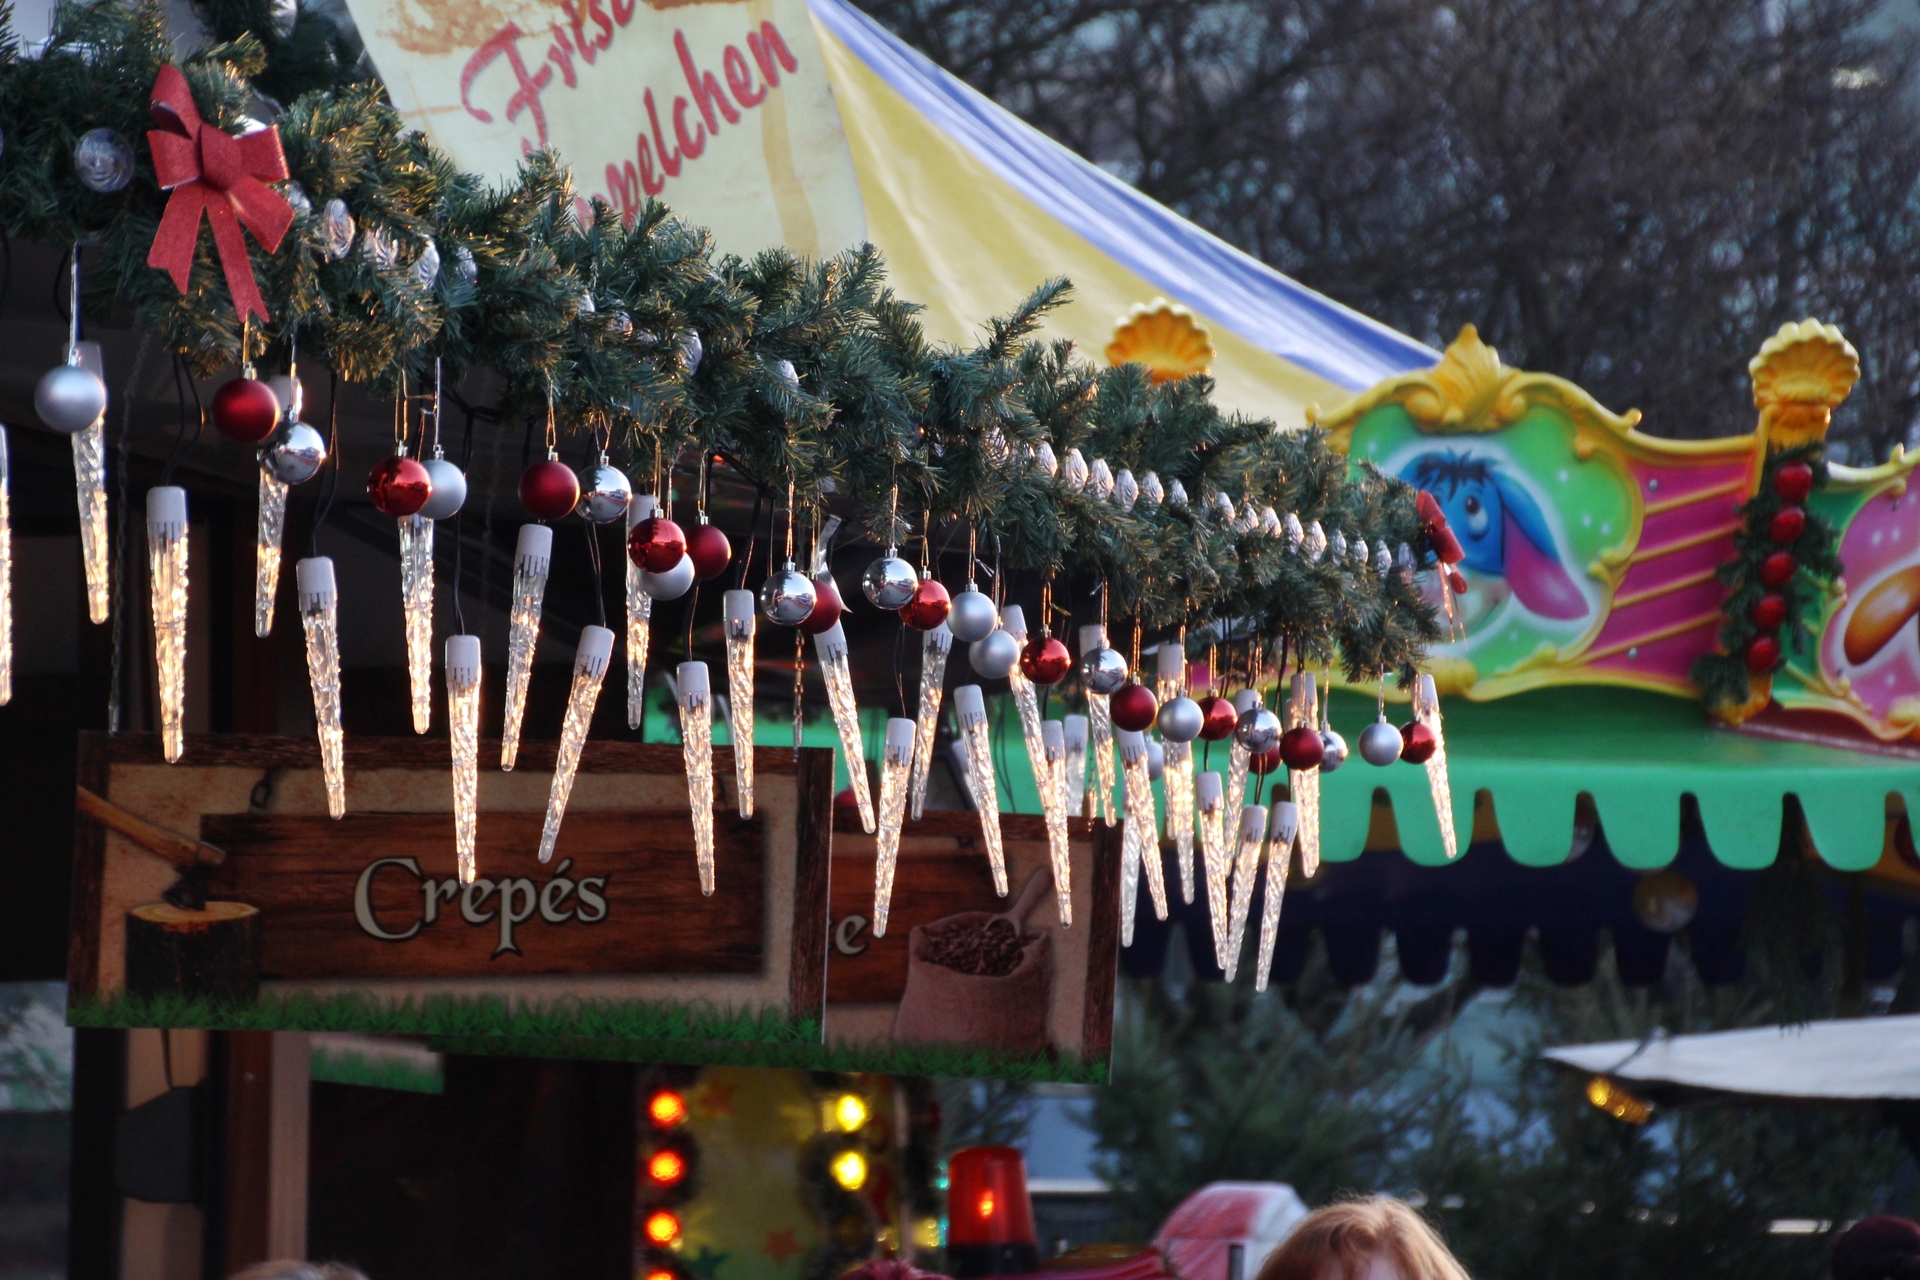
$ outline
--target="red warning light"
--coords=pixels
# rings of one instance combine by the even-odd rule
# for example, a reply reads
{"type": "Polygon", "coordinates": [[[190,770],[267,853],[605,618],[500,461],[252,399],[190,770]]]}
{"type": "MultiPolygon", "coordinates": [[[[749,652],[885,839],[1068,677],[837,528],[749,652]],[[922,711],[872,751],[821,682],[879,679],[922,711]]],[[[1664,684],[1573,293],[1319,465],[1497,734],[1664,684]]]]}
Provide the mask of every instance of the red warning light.
{"type": "Polygon", "coordinates": [[[1016,1148],[984,1147],[955,1152],[949,1163],[949,1245],[1001,1246],[1015,1243],[1032,1244],[1036,1237],[1022,1158],[1016,1148]]]}
{"type": "Polygon", "coordinates": [[[673,1186],[684,1178],[686,1171],[686,1160],[679,1152],[670,1149],[656,1152],[648,1159],[647,1172],[650,1181],[659,1186],[673,1186]]]}
{"type": "Polygon", "coordinates": [[[646,1273],[645,1280],[679,1280],[675,1273],[664,1268],[657,1268],[646,1273]]]}
{"type": "Polygon", "coordinates": [[[653,1095],[648,1104],[648,1113],[653,1123],[659,1128],[672,1128],[683,1122],[687,1115],[687,1107],[684,1097],[677,1092],[663,1089],[653,1095]]]}
{"type": "Polygon", "coordinates": [[[645,1219],[644,1230],[647,1239],[653,1244],[660,1247],[670,1246],[678,1240],[681,1232],[681,1224],[677,1216],[666,1210],[658,1210],[645,1219]]]}

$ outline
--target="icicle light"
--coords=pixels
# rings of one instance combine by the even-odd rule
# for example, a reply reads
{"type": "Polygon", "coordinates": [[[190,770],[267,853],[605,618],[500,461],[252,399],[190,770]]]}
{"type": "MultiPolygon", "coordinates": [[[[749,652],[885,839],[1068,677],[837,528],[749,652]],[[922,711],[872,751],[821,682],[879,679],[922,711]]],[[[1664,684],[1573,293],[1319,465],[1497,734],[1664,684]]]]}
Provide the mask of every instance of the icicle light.
{"type": "MultiPolygon", "coordinates": [[[[1088,717],[1081,715],[1069,715],[1064,718],[1065,759],[1064,763],[1066,808],[1069,814],[1085,813],[1088,792],[1087,777],[1089,722],[1088,717]]],[[[1092,817],[1091,813],[1086,811],[1085,816],[1092,817]]]]}
{"type": "Polygon", "coordinates": [[[1063,723],[1049,718],[1041,726],[1047,773],[1039,781],[1049,839],[1049,850],[1057,898],[1058,916],[1063,927],[1072,926],[1071,867],[1068,821],[1069,811],[1066,800],[1066,738],[1063,723]],[[1045,803],[1050,796],[1053,804],[1045,803]]]}
{"type": "Polygon", "coordinates": [[[1183,693],[1185,688],[1185,653],[1180,644],[1173,640],[1164,640],[1158,647],[1156,653],[1155,697],[1157,705],[1164,706],[1167,702],[1183,693]]]}
{"type": "Polygon", "coordinates": [[[1232,982],[1236,976],[1263,841],[1265,836],[1268,814],[1264,806],[1244,805],[1240,811],[1232,878],[1232,903],[1224,968],[1227,981],[1232,982]]]}
{"type": "MultiPolygon", "coordinates": [[[[630,556],[625,556],[626,617],[625,644],[627,688],[627,721],[630,729],[641,729],[644,724],[645,702],[645,670],[648,658],[652,599],[642,588],[641,569],[630,556]]],[[[630,537],[633,527],[655,514],[656,500],[652,495],[641,495],[629,504],[627,527],[630,537]]]]}
{"type": "Polygon", "coordinates": [[[1255,984],[1256,991],[1264,991],[1268,984],[1291,857],[1294,836],[1299,827],[1299,810],[1295,803],[1282,801],[1273,806],[1271,835],[1266,858],[1263,909],[1255,984]]]}
{"type": "Polygon", "coordinates": [[[189,544],[186,490],[176,486],[158,486],[148,491],[147,520],[151,596],[163,753],[166,762],[177,762],[183,751],[188,590],[189,544]]]}
{"type": "Polygon", "coordinates": [[[1122,944],[1131,945],[1139,874],[1143,867],[1156,918],[1163,921],[1169,917],[1157,820],[1151,784],[1149,752],[1144,733],[1122,730],[1117,735],[1124,782],[1123,872],[1122,899],[1122,944]]]}
{"type": "Polygon", "coordinates": [[[1005,897],[1009,891],[999,817],[997,787],[983,695],[979,685],[964,685],[956,689],[954,703],[967,758],[967,782],[979,816],[996,894],[1005,897]]]}
{"type": "Polygon", "coordinates": [[[1195,795],[1202,863],[1216,962],[1223,970],[1226,966],[1229,859],[1225,844],[1224,822],[1225,808],[1221,775],[1216,771],[1204,771],[1196,778],[1195,795]]]}
{"type": "Polygon", "coordinates": [[[754,810],[754,721],[755,641],[757,605],[754,593],[746,590],[730,590],[723,594],[723,623],[727,657],[729,726],[736,768],[737,813],[743,818],[752,817],[754,810]]]}
{"type": "MultiPolygon", "coordinates": [[[[869,833],[875,832],[876,825],[859,718],[848,662],[848,648],[842,624],[837,622],[830,628],[814,637],[815,648],[841,744],[843,757],[864,830],[869,833]]],[[[1002,881],[1001,892],[1006,892],[1002,881]]]]}
{"type": "Polygon", "coordinates": [[[12,626],[11,547],[8,439],[5,427],[0,425],[0,706],[10,702],[12,695],[12,626]]]}
{"type": "MultiPolygon", "coordinates": [[[[109,620],[111,591],[107,516],[105,414],[71,438],[81,545],[87,591],[88,620],[98,625],[109,620]]],[[[81,340],[75,344],[79,364],[104,380],[106,372],[99,342],[81,340]]]]}
{"type": "MultiPolygon", "coordinates": [[[[1317,872],[1320,859],[1320,805],[1319,800],[1320,770],[1316,767],[1302,771],[1289,770],[1289,795],[1298,808],[1298,828],[1303,874],[1309,878],[1317,872]]],[[[1287,716],[1287,728],[1302,726],[1315,729],[1318,724],[1318,692],[1314,675],[1306,671],[1295,674],[1287,716]]]]}
{"type": "MultiPolygon", "coordinates": [[[[582,629],[573,666],[573,679],[562,729],[538,855],[538,861],[544,864],[551,861],[591,722],[611,656],[614,639],[611,629],[591,624],[582,629]]],[[[709,803],[712,783],[709,773],[709,803]]]]}
{"type": "Polygon", "coordinates": [[[531,671],[537,645],[543,600],[551,564],[552,528],[538,524],[524,524],[518,532],[510,608],[507,681],[503,723],[501,770],[511,771],[516,761],[531,671]]]}
{"type": "Polygon", "coordinates": [[[305,634],[307,663],[313,697],[324,784],[331,818],[339,819],[345,814],[337,596],[333,562],[327,557],[302,559],[296,563],[297,602],[305,634]]]}
{"type": "Polygon", "coordinates": [[[872,932],[875,937],[884,936],[890,907],[902,827],[905,816],[917,738],[916,721],[903,718],[889,718],[881,764],[880,798],[876,840],[877,857],[872,932]]]}
{"type": "Polygon", "coordinates": [[[916,712],[916,727],[909,788],[910,815],[917,821],[923,814],[935,742],[946,669],[954,638],[946,622],[939,625],[923,634],[921,679],[916,712]]]}
{"type": "Polygon", "coordinates": [[[1191,905],[1195,896],[1194,835],[1194,776],[1191,743],[1163,743],[1165,754],[1162,777],[1165,805],[1165,824],[1167,832],[1175,845],[1182,901],[1191,905]]]}
{"type": "Polygon", "coordinates": [[[431,649],[434,583],[433,571],[434,521],[415,514],[398,520],[404,624],[413,726],[417,734],[425,734],[430,726],[432,657],[431,649]]]}
{"type": "MultiPolygon", "coordinates": [[[[1097,790],[1088,817],[1101,817],[1109,827],[1116,825],[1119,816],[1114,797],[1116,778],[1114,760],[1114,736],[1109,696],[1087,690],[1090,749],[1094,760],[1094,785],[1097,790]]],[[[1084,655],[1106,646],[1105,627],[1095,624],[1079,628],[1080,652],[1084,655]]]]}
{"type": "Polygon", "coordinates": [[[481,648],[478,636],[458,635],[447,638],[445,656],[458,877],[461,884],[472,884],[476,876],[478,741],[481,676],[481,648]]]}
{"type": "MultiPolygon", "coordinates": [[[[1008,677],[1021,727],[1030,767],[1041,802],[1049,840],[1050,861],[1055,870],[1056,886],[1064,899],[1071,895],[1069,850],[1067,846],[1065,796],[1048,782],[1051,771],[1042,730],[1038,691],[1017,664],[1010,669],[1008,677]]],[[[1002,611],[1002,627],[1024,648],[1029,636],[1022,607],[1008,604],[1002,611]]]]}
{"type": "Polygon", "coordinates": [[[1423,673],[1418,676],[1413,693],[1413,710],[1416,719],[1433,730],[1436,750],[1424,765],[1426,770],[1446,858],[1450,861],[1457,857],[1458,849],[1439,699],[1433,676],[1423,673]]]}
{"type": "Polygon", "coordinates": [[[712,714],[710,682],[707,664],[700,662],[683,662],[676,668],[684,762],[687,778],[698,871],[703,895],[712,895],[715,884],[713,820],[714,786],[711,756],[712,714]]]}
{"type": "Polygon", "coordinates": [[[256,546],[256,591],[254,624],[256,637],[265,638],[271,635],[282,556],[288,486],[277,478],[263,458],[259,465],[256,546]]]}
{"type": "MultiPolygon", "coordinates": [[[[1236,738],[1231,742],[1225,799],[1227,815],[1234,813],[1244,806],[1248,774],[1252,755],[1236,738]]],[[[1255,690],[1247,689],[1235,694],[1234,703],[1237,715],[1241,715],[1262,705],[1261,695],[1255,690]]]]}

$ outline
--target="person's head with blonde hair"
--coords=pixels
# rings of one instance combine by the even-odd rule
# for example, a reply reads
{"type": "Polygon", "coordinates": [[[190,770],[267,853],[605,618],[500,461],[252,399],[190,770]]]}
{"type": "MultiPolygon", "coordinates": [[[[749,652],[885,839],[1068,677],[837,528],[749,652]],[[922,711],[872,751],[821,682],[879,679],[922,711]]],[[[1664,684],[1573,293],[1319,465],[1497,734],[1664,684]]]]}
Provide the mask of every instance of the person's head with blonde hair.
{"type": "Polygon", "coordinates": [[[1387,1196],[1372,1196],[1329,1205],[1305,1216],[1266,1261],[1255,1280],[1471,1280],[1450,1253],[1436,1232],[1407,1203],[1387,1196]]]}

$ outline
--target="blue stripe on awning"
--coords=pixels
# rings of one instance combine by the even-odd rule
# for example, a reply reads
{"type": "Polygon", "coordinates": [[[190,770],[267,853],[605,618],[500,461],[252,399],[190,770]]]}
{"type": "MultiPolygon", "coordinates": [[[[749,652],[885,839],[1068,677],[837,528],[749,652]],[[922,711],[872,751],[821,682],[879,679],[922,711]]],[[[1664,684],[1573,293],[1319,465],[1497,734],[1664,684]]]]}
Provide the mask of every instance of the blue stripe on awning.
{"type": "Polygon", "coordinates": [[[844,0],[808,0],[814,17],[895,91],[1004,180],[1107,255],[1167,293],[1266,350],[1356,393],[1386,378],[1437,364],[1439,353],[1292,280],[1191,223],[1039,132],[902,42],[844,0]]]}

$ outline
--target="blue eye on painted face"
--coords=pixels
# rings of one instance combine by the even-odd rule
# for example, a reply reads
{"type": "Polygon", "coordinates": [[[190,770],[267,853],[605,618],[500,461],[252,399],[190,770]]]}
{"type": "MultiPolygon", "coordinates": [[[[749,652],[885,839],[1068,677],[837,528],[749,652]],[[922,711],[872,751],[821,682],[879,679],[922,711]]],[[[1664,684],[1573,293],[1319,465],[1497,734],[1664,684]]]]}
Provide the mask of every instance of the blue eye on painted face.
{"type": "Polygon", "coordinates": [[[1485,505],[1477,495],[1469,494],[1464,498],[1463,507],[1466,517],[1465,524],[1466,530],[1471,537],[1477,539],[1485,536],[1490,526],[1490,517],[1485,505]]]}

